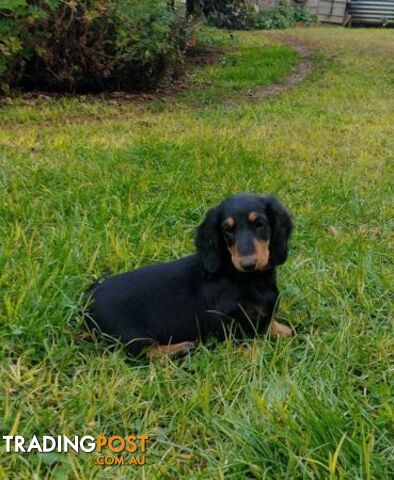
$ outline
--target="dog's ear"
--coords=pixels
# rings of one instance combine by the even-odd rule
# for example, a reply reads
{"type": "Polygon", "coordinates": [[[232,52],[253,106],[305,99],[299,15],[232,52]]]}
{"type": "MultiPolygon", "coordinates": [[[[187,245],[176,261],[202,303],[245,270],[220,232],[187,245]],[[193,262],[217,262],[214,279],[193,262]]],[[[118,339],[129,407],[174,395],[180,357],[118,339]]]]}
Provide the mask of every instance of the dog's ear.
{"type": "Polygon", "coordinates": [[[195,243],[198,253],[201,255],[203,268],[208,275],[213,275],[219,272],[222,266],[224,245],[220,229],[220,218],[219,211],[220,207],[216,207],[209,210],[202,224],[198,227],[196,235],[195,243]]]}
{"type": "Polygon", "coordinates": [[[288,253],[288,241],[292,232],[293,226],[290,214],[280,202],[274,196],[269,196],[264,198],[266,206],[266,211],[271,227],[270,252],[270,263],[272,266],[281,265],[286,261],[288,253]]]}

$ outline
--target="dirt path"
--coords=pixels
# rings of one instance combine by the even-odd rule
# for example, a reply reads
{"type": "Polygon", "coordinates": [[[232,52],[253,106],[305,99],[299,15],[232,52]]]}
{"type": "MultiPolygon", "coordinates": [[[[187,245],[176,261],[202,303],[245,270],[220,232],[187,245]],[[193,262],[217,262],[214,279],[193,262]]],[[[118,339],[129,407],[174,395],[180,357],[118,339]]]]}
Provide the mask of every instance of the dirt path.
{"type": "MultiPolygon", "coordinates": [[[[314,65],[311,58],[312,56],[312,51],[304,44],[298,40],[288,37],[282,37],[277,40],[294,49],[299,54],[299,60],[293,72],[287,76],[279,83],[260,87],[252,91],[247,92],[244,96],[245,98],[256,99],[261,99],[282,93],[287,91],[295,86],[305,80],[314,69],[314,65]]],[[[276,40],[278,38],[273,36],[272,38],[276,40]]]]}
{"type": "MultiPolygon", "coordinates": [[[[251,91],[244,92],[224,102],[232,105],[241,99],[251,100],[262,99],[276,95],[287,91],[303,81],[307,78],[314,68],[314,62],[311,60],[312,52],[304,43],[293,37],[284,37],[271,34],[270,37],[273,41],[284,44],[294,49],[299,55],[299,60],[292,73],[285,77],[278,83],[259,87],[251,91]]],[[[188,81],[188,79],[182,79],[164,90],[153,93],[115,92],[98,95],[82,95],[62,94],[42,92],[29,92],[23,95],[22,105],[35,106],[43,100],[47,100],[51,98],[65,98],[70,97],[79,98],[86,102],[106,99],[108,103],[118,106],[130,102],[142,105],[149,101],[157,100],[166,101],[175,94],[188,89],[193,88],[193,83],[188,81]]],[[[69,115],[63,120],[69,123],[79,122],[100,123],[105,120],[126,119],[128,114],[122,111],[104,115],[84,113],[80,114],[69,115]]],[[[36,121],[26,121],[25,124],[35,124],[39,123],[42,126],[50,126],[59,121],[58,117],[54,119],[49,118],[36,121]]],[[[213,58],[217,59],[217,57],[213,57],[205,61],[205,63],[211,63],[213,58]]],[[[15,129],[19,126],[15,124],[15,129]]],[[[131,116],[134,117],[134,111],[131,116]]]]}

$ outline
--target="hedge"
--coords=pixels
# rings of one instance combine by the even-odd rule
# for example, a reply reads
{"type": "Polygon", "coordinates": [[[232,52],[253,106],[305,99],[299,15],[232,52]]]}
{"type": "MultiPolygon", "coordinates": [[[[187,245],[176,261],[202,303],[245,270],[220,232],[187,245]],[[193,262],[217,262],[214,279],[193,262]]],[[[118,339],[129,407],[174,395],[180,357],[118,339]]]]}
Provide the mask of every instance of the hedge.
{"type": "Polygon", "coordinates": [[[0,0],[0,89],[6,93],[14,86],[75,92],[79,91],[124,90],[152,89],[177,72],[182,62],[189,30],[183,10],[179,11],[166,0],[39,0],[34,2],[25,0],[0,0]]]}

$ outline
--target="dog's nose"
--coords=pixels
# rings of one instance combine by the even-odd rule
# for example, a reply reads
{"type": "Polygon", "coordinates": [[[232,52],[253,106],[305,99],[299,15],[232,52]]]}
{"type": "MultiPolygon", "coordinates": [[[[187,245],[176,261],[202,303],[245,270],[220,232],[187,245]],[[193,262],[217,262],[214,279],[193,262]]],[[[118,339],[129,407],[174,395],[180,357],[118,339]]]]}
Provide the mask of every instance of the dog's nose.
{"type": "Polygon", "coordinates": [[[240,261],[240,264],[243,270],[247,271],[251,271],[255,269],[256,265],[256,261],[255,258],[251,257],[247,258],[245,258],[240,261]]]}

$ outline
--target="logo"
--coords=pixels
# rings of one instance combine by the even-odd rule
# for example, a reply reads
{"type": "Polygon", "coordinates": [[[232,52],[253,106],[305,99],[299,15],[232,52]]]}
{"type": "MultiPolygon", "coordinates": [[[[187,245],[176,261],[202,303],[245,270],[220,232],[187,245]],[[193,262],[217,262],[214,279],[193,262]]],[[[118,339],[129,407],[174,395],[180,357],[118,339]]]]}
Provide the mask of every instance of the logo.
{"type": "Polygon", "coordinates": [[[110,437],[101,435],[95,437],[90,435],[69,437],[65,435],[59,435],[55,436],[45,435],[39,438],[35,434],[31,439],[27,440],[22,436],[17,435],[2,437],[5,442],[5,451],[8,453],[14,452],[23,454],[35,452],[46,453],[53,452],[66,453],[72,451],[78,454],[82,452],[87,453],[97,452],[96,465],[144,465],[146,460],[145,455],[149,438],[148,435],[130,435],[126,437],[115,435],[110,437]]]}

